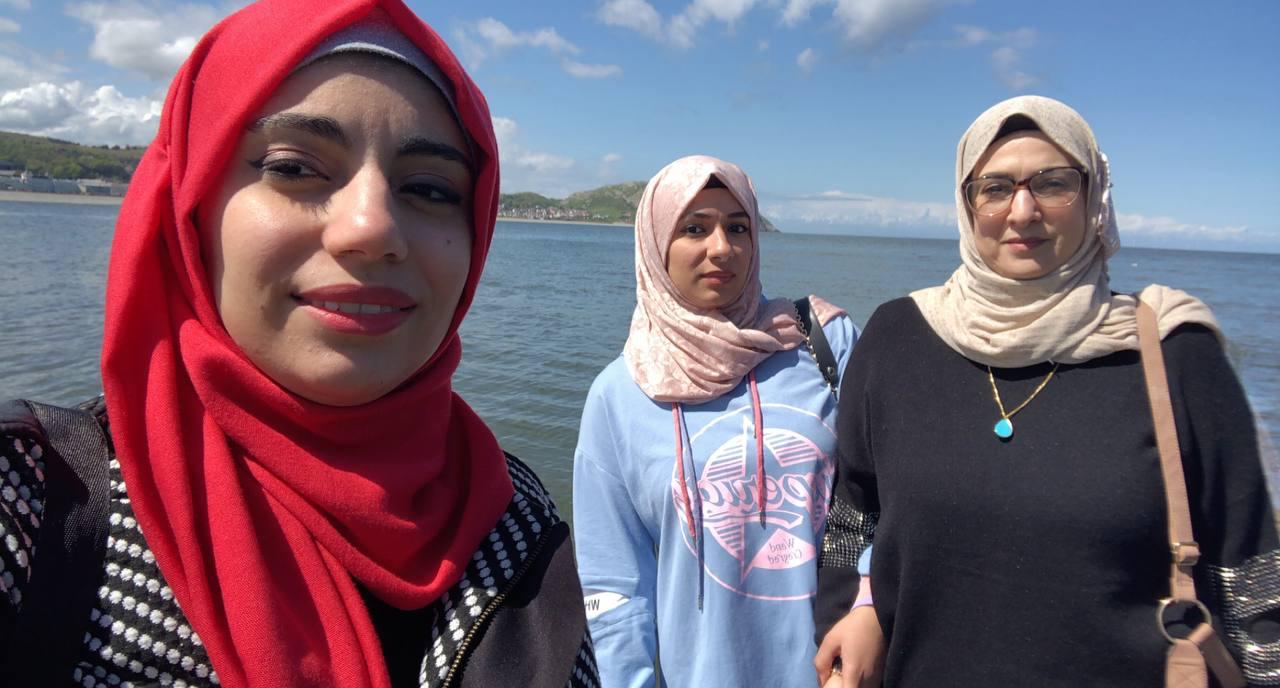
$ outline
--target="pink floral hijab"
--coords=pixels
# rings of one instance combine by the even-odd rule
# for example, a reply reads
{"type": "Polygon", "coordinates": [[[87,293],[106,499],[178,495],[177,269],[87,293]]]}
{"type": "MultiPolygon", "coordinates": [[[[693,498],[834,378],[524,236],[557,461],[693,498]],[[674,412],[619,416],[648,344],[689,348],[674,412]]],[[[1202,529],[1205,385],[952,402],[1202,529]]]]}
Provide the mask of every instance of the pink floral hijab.
{"type": "MultiPolygon", "coordinates": [[[[738,166],[709,156],[689,156],[674,161],[658,172],[649,182],[640,201],[635,220],[637,303],[623,353],[631,376],[648,396],[656,401],[699,403],[714,399],[734,389],[755,366],[775,352],[794,348],[805,341],[798,325],[794,305],[786,299],[764,300],[759,275],[758,206],[752,182],[738,166]],[[680,294],[666,271],[667,250],[687,206],[714,176],[735,196],[749,216],[753,250],[746,286],[736,300],[719,310],[708,310],[697,307],[680,294]]],[[[818,322],[824,323],[841,311],[823,300],[811,297],[818,322]]]]}

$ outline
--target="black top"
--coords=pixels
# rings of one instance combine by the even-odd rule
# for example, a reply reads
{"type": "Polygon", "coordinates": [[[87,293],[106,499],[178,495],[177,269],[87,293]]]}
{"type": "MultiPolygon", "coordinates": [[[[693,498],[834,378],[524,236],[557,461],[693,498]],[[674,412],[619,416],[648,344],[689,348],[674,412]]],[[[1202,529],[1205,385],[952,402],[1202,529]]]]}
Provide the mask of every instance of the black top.
{"type": "MultiPolygon", "coordinates": [[[[868,322],[843,377],[838,432],[840,461],[832,516],[879,513],[872,559],[875,607],[888,643],[886,686],[1160,686],[1167,643],[1154,623],[1156,601],[1168,594],[1169,558],[1163,484],[1139,353],[1125,350],[1078,365],[1063,365],[1041,393],[1012,419],[1016,434],[1004,441],[991,429],[999,417],[985,367],[954,352],[933,332],[912,300],[899,298],[880,307],[868,322]]],[[[1253,417],[1240,384],[1215,335],[1203,326],[1185,325],[1163,341],[1195,532],[1203,556],[1196,572],[1199,595],[1217,612],[1209,571],[1213,565],[1232,567],[1277,547],[1276,532],[1257,449],[1253,417]]],[[[1052,368],[1047,364],[993,371],[1006,410],[1025,400],[1052,368]]],[[[849,608],[850,590],[820,585],[818,607],[823,630],[849,608]]]]}
{"type": "Polygon", "coordinates": [[[414,610],[400,610],[379,599],[361,585],[360,591],[373,625],[378,636],[393,688],[419,688],[419,669],[428,648],[430,627],[433,611],[430,607],[414,610]]]}
{"type": "MultiPolygon", "coordinates": [[[[507,454],[507,467],[515,489],[511,502],[472,557],[460,580],[426,608],[408,611],[397,610],[361,590],[378,636],[393,686],[479,686],[508,685],[594,688],[598,683],[568,531],[540,480],[518,460],[507,454]]],[[[216,686],[209,656],[160,572],[135,519],[118,460],[104,455],[109,464],[108,535],[94,602],[84,608],[78,663],[65,667],[67,686],[158,685],[216,686]]],[[[13,658],[6,651],[24,630],[23,614],[33,613],[24,594],[33,580],[60,563],[41,556],[48,553],[33,546],[40,540],[45,497],[60,457],[50,447],[46,433],[23,402],[0,403],[0,656],[6,661],[48,662],[48,656],[13,658]]],[[[92,410],[107,431],[106,414],[100,403],[92,410]]]]}

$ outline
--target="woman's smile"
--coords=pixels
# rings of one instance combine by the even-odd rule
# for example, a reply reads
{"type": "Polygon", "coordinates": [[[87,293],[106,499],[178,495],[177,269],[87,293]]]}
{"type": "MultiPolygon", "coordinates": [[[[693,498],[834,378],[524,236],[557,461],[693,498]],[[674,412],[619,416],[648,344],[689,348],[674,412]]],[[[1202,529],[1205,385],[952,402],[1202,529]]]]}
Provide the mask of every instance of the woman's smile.
{"type": "Polygon", "coordinates": [[[342,333],[374,336],[388,333],[402,325],[410,316],[417,305],[416,301],[402,291],[389,287],[340,284],[308,290],[292,297],[310,315],[322,326],[342,333]]]}

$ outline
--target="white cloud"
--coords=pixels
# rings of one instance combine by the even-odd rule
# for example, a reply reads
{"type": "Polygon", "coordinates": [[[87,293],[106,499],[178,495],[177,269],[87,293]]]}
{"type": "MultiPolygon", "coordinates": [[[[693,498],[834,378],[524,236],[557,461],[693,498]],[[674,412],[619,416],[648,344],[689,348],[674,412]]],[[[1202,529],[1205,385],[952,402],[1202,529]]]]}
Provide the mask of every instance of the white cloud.
{"type": "Polygon", "coordinates": [[[1024,91],[1040,82],[1040,78],[1024,70],[1024,52],[1034,47],[1038,39],[1038,31],[1029,27],[1022,27],[1005,33],[994,33],[982,27],[962,25],[954,27],[958,35],[959,45],[963,47],[973,47],[989,44],[998,44],[990,56],[993,72],[998,80],[1009,89],[1016,91],[1024,91]]]}
{"type": "Polygon", "coordinates": [[[954,227],[956,222],[954,204],[912,201],[832,190],[810,195],[786,198],[765,203],[764,213],[775,221],[796,221],[805,223],[873,227],[908,227],[913,228],[954,227]]]}
{"type": "Polygon", "coordinates": [[[607,64],[586,64],[566,59],[562,61],[561,65],[565,72],[577,78],[605,78],[621,76],[622,70],[620,66],[607,64]]]}
{"type": "Polygon", "coordinates": [[[0,6],[7,6],[19,10],[28,10],[31,8],[31,4],[30,0],[0,0],[0,6]]]}
{"type": "Polygon", "coordinates": [[[802,70],[807,73],[812,71],[818,60],[818,54],[811,48],[806,48],[797,55],[796,62],[798,67],[802,70]]]}
{"type": "Polygon", "coordinates": [[[202,34],[226,14],[223,10],[207,5],[185,4],[159,6],[145,4],[139,0],[115,0],[106,2],[89,2],[72,5],[66,10],[68,15],[92,26],[95,35],[90,46],[90,56],[114,67],[133,71],[155,81],[168,81],[193,48],[202,34]]]}
{"type": "Polygon", "coordinates": [[[52,61],[13,44],[0,43],[0,89],[13,89],[45,81],[52,82],[60,81],[69,70],[65,65],[52,61]]]}
{"type": "Polygon", "coordinates": [[[578,159],[549,151],[533,149],[524,142],[522,131],[514,119],[496,116],[492,119],[498,143],[502,174],[502,193],[530,191],[556,198],[563,198],[574,192],[597,187],[604,183],[617,183],[618,179],[615,167],[624,157],[613,151],[598,157],[578,159]]]}
{"type": "Polygon", "coordinates": [[[1122,239],[1128,236],[1210,239],[1215,240],[1241,240],[1248,239],[1250,234],[1247,226],[1216,226],[1181,222],[1173,218],[1165,216],[1150,217],[1134,213],[1118,213],[1116,218],[1122,239]]]}
{"type": "MultiPolygon", "coordinates": [[[[915,201],[834,190],[800,196],[761,198],[761,211],[776,224],[809,225],[808,229],[822,232],[856,230],[892,230],[893,235],[953,236],[956,229],[956,210],[952,203],[915,201]]],[[[1147,216],[1136,213],[1119,213],[1117,219],[1122,241],[1136,245],[1203,248],[1213,243],[1245,249],[1260,246],[1280,247],[1280,232],[1239,225],[1210,225],[1185,222],[1168,216],[1147,216]]]]}
{"type": "Polygon", "coordinates": [[[455,31],[456,42],[471,66],[477,66],[491,56],[495,57],[514,49],[521,48],[547,49],[552,55],[559,56],[562,70],[577,78],[604,78],[620,76],[623,70],[618,65],[582,63],[568,57],[582,53],[580,48],[560,35],[556,29],[550,27],[522,32],[514,31],[502,22],[490,16],[479,20],[472,26],[455,31]]]}
{"type": "Polygon", "coordinates": [[[531,173],[541,175],[566,172],[576,164],[573,159],[551,153],[528,150],[517,141],[519,131],[517,123],[513,119],[495,116],[492,119],[498,144],[504,179],[510,183],[512,177],[519,177],[523,174],[531,173]]]}
{"type": "Polygon", "coordinates": [[[768,40],[762,39],[757,42],[757,52],[765,52],[769,50],[770,44],[768,40]]]}
{"type": "Polygon", "coordinates": [[[610,0],[600,7],[597,13],[597,17],[604,25],[628,28],[654,40],[659,40],[663,39],[662,18],[658,11],[645,0],[610,0]]]}
{"type": "Polygon", "coordinates": [[[721,22],[731,29],[735,26],[738,20],[743,16],[756,4],[756,0],[693,0],[685,9],[671,19],[668,37],[672,44],[680,48],[690,48],[694,43],[694,39],[699,30],[710,20],[721,22]]]}
{"type": "Polygon", "coordinates": [[[733,24],[743,16],[756,4],[756,0],[694,0],[684,12],[700,12],[726,24],[733,24]]]}
{"type": "Polygon", "coordinates": [[[567,54],[577,54],[581,51],[577,46],[560,36],[555,28],[543,28],[536,31],[524,32],[514,32],[502,22],[491,17],[486,17],[476,22],[474,31],[495,50],[500,52],[518,47],[527,47],[546,48],[556,55],[567,54]]]}
{"type": "Polygon", "coordinates": [[[781,19],[784,25],[789,27],[793,27],[807,20],[812,9],[821,4],[829,4],[830,0],[788,0],[783,10],[781,19]]]}
{"type": "Polygon", "coordinates": [[[113,86],[107,85],[88,92],[80,82],[74,81],[63,85],[44,82],[0,93],[0,128],[36,135],[49,136],[89,144],[145,144],[153,138],[159,119],[162,103],[156,99],[126,97],[113,86]]]}
{"type": "Polygon", "coordinates": [[[860,52],[869,53],[878,51],[896,40],[908,37],[916,32],[953,0],[837,0],[833,15],[842,30],[843,37],[847,45],[860,52]]]}
{"type": "Polygon", "coordinates": [[[966,25],[960,25],[955,27],[955,31],[959,34],[959,38],[961,46],[977,46],[991,39],[993,34],[988,30],[981,27],[966,25]]]}
{"type": "Polygon", "coordinates": [[[1023,91],[1039,82],[1038,78],[1021,70],[1022,56],[1020,52],[1009,46],[1003,46],[992,53],[991,58],[993,69],[998,79],[1008,88],[1015,91],[1023,91]]]}
{"type": "Polygon", "coordinates": [[[732,29],[737,22],[757,4],[759,0],[693,0],[682,10],[667,21],[647,0],[607,0],[596,13],[597,20],[606,25],[627,28],[656,41],[668,43],[678,48],[685,49],[693,46],[695,37],[703,26],[712,21],[720,22],[732,29]]]}
{"type": "Polygon", "coordinates": [[[77,103],[80,99],[80,83],[73,82],[67,87],[62,87],[49,83],[41,83],[0,94],[0,127],[25,131],[40,129],[63,122],[77,113],[77,103]]]}
{"type": "Polygon", "coordinates": [[[0,17],[0,33],[17,33],[21,31],[21,25],[17,22],[7,18],[0,17]]]}

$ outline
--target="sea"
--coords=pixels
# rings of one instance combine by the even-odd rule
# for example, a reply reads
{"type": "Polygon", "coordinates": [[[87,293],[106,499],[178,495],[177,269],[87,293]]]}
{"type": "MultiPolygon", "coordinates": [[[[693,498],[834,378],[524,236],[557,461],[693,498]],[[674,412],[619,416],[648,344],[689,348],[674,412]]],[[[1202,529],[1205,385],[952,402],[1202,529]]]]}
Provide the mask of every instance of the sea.
{"type": "MultiPolygon", "coordinates": [[[[632,233],[628,227],[500,221],[477,298],[461,330],[465,353],[454,386],[492,428],[506,449],[534,466],[564,514],[570,514],[572,457],[582,404],[593,377],[622,350],[635,301],[632,233]]],[[[0,400],[21,397],[68,405],[98,395],[105,276],[117,206],[0,202],[0,400]]],[[[1132,292],[1152,282],[1173,285],[1201,297],[1212,307],[1229,339],[1229,350],[1262,428],[1280,439],[1280,290],[1280,255],[1123,248],[1110,262],[1113,289],[1132,292]]],[[[944,281],[959,262],[954,240],[905,239],[777,233],[761,235],[762,279],[768,296],[794,298],[814,293],[843,308],[861,325],[880,303],[944,281]]],[[[1269,465],[1274,496],[1280,466],[1269,465]]]]}

